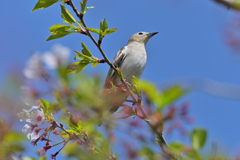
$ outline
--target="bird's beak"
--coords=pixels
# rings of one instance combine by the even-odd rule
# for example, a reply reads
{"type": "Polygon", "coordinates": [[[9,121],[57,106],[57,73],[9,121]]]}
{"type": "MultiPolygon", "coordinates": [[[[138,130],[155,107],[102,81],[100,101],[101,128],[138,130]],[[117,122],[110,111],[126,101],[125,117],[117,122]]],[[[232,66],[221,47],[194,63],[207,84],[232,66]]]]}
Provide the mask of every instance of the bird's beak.
{"type": "Polygon", "coordinates": [[[159,32],[155,32],[151,33],[148,34],[146,35],[151,37],[157,34],[159,32]]]}

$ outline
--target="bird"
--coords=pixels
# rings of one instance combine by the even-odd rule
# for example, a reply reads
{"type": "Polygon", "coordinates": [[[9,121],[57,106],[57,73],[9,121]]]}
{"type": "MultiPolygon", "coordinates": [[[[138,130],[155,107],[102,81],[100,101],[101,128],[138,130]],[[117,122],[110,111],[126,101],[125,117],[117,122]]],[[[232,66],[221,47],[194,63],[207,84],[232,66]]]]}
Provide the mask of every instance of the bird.
{"type": "MultiPolygon", "coordinates": [[[[157,34],[158,32],[149,33],[147,32],[137,32],[130,37],[126,46],[122,47],[117,53],[114,58],[112,63],[114,67],[119,68],[120,68],[124,79],[130,87],[133,86],[133,76],[135,76],[139,80],[143,72],[147,62],[147,56],[145,46],[150,38],[157,34]]],[[[113,68],[110,67],[110,68],[107,75],[104,86],[104,89],[109,89],[111,84],[118,86],[122,83],[118,75],[113,68]]],[[[119,98],[121,100],[118,100],[117,104],[111,106],[109,110],[107,111],[107,115],[109,116],[118,110],[118,109],[126,99],[128,97],[126,94],[119,98]]],[[[100,121],[99,126],[103,123],[101,122],[100,121]]]]}

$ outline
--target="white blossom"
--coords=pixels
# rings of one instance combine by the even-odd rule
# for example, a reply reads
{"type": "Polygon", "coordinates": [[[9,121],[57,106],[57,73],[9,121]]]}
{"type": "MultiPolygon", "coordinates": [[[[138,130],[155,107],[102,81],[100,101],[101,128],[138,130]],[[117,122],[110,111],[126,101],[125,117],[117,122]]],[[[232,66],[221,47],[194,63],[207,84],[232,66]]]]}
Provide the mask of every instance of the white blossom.
{"type": "Polygon", "coordinates": [[[70,49],[59,44],[55,44],[57,45],[54,45],[51,52],[47,51],[48,52],[43,53],[42,60],[47,66],[47,68],[51,69],[55,69],[60,65],[64,65],[65,67],[68,63],[69,58],[70,54],[70,49]]]}
{"type": "Polygon", "coordinates": [[[32,124],[34,124],[41,125],[45,119],[44,114],[45,113],[41,110],[37,110],[37,111],[30,114],[30,116],[25,120],[28,122],[32,124]]]}
{"type": "Polygon", "coordinates": [[[26,133],[27,134],[27,138],[31,140],[33,140],[39,138],[40,134],[40,129],[38,128],[34,128],[38,126],[37,125],[33,125],[25,124],[22,130],[22,132],[26,133]]]}
{"type": "Polygon", "coordinates": [[[26,133],[27,135],[28,133],[27,138],[29,135],[33,130],[33,126],[28,124],[25,124],[23,128],[22,127],[22,132],[26,133]]]}
{"type": "Polygon", "coordinates": [[[32,106],[29,110],[23,109],[24,112],[28,112],[28,113],[34,110],[38,110],[40,106],[40,105],[36,106],[32,106]]]}
{"type": "Polygon", "coordinates": [[[23,109],[23,112],[18,113],[17,115],[20,119],[21,122],[25,121],[31,123],[29,124],[25,124],[22,130],[23,132],[27,134],[27,138],[31,140],[39,138],[40,134],[40,129],[34,127],[37,127],[43,123],[45,119],[44,114],[44,112],[40,109],[40,105],[36,106],[33,106],[29,109],[23,109]]]}
{"type": "Polygon", "coordinates": [[[39,109],[40,105],[36,106],[32,106],[29,110],[25,109],[22,110],[24,111],[17,114],[17,115],[20,119],[21,122],[26,121],[31,117],[30,111],[31,113],[31,111],[39,109]]]}
{"type": "Polygon", "coordinates": [[[30,79],[35,79],[41,77],[43,71],[41,63],[41,56],[37,53],[35,53],[29,60],[27,63],[27,65],[24,69],[23,72],[24,76],[30,79]]]}
{"type": "Polygon", "coordinates": [[[16,115],[20,118],[21,123],[22,122],[23,122],[27,120],[30,115],[28,112],[21,112],[16,115]]]}
{"type": "Polygon", "coordinates": [[[27,137],[31,140],[39,138],[40,134],[40,129],[38,128],[34,128],[36,129],[32,131],[30,135],[30,137],[27,137]]]}

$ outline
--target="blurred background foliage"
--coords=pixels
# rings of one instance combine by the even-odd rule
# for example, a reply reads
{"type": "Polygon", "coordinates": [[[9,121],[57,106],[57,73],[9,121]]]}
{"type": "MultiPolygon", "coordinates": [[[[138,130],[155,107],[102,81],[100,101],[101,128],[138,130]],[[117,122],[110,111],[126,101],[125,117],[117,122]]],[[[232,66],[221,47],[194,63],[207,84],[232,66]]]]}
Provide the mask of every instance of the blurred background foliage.
{"type": "MultiPolygon", "coordinates": [[[[75,51],[76,55],[72,64],[69,63],[68,57],[70,53],[69,49],[60,45],[55,45],[51,51],[43,54],[33,53],[26,65],[23,73],[15,73],[9,76],[2,87],[2,91],[0,97],[0,111],[0,159],[21,159],[26,160],[43,159],[54,159],[51,155],[60,151],[59,159],[147,159],[151,160],[166,159],[198,159],[224,160],[227,158],[216,155],[217,147],[213,144],[211,149],[204,152],[202,149],[207,142],[208,132],[203,128],[193,127],[195,128],[189,131],[188,126],[194,124],[194,118],[189,115],[189,105],[188,101],[184,101],[184,96],[190,93],[192,89],[183,87],[179,84],[169,85],[168,87],[159,89],[154,83],[144,80],[140,81],[136,89],[140,88],[143,101],[143,108],[146,112],[150,123],[164,131],[164,135],[171,135],[174,131],[183,136],[188,137],[189,143],[179,140],[170,143],[165,150],[161,141],[154,133],[144,120],[142,120],[130,101],[125,103],[113,116],[107,118],[104,116],[109,106],[117,100],[120,93],[115,91],[114,85],[111,89],[109,97],[105,95],[103,89],[104,80],[102,75],[98,74],[92,74],[81,72],[90,62],[92,67],[96,67],[100,62],[90,51],[82,41],[81,43],[82,48],[81,52],[75,51]],[[40,102],[45,109],[45,117],[47,112],[53,115],[55,121],[63,124],[69,133],[79,136],[82,141],[78,141],[63,131],[59,136],[51,135],[52,140],[67,139],[71,141],[62,147],[57,146],[50,149],[44,157],[39,157],[39,152],[30,147],[31,143],[21,131],[23,125],[15,115],[25,108],[29,108],[40,102]],[[103,118],[104,122],[100,128],[97,124],[103,118]],[[170,157],[169,153],[173,154],[175,158],[170,157]],[[180,98],[185,102],[179,103],[180,98]]],[[[61,4],[61,16],[64,20],[64,24],[59,25],[55,25],[49,28],[51,35],[46,41],[61,38],[69,34],[75,33],[86,34],[86,29],[99,35],[98,40],[102,41],[105,36],[116,31],[118,28],[108,29],[107,19],[101,20],[99,29],[89,28],[84,28],[82,22],[77,21],[66,7],[69,1],[45,0],[39,0],[33,10],[42,9],[50,6],[58,2],[61,4]]],[[[239,48],[238,40],[232,30],[226,34],[229,39],[227,43],[235,49],[239,48]]],[[[233,3],[215,0],[229,8],[238,9],[237,5],[238,1],[234,1],[233,3]]],[[[81,1],[81,13],[86,14],[87,9],[91,9],[94,7],[86,8],[87,0],[81,1]]],[[[46,128],[52,125],[51,121],[46,121],[41,128],[46,128]]],[[[44,142],[38,142],[37,148],[44,146],[44,142]]]]}

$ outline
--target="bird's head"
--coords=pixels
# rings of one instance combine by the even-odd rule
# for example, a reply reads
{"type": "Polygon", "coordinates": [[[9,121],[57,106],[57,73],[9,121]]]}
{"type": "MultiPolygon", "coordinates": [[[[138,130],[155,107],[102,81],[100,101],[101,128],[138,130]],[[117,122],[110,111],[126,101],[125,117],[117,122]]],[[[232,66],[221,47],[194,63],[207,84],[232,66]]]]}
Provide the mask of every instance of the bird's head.
{"type": "Polygon", "coordinates": [[[145,46],[146,44],[151,37],[158,33],[158,32],[149,33],[147,32],[139,32],[134,34],[130,37],[130,38],[128,42],[128,43],[135,42],[143,43],[145,46]]]}

